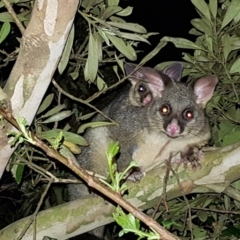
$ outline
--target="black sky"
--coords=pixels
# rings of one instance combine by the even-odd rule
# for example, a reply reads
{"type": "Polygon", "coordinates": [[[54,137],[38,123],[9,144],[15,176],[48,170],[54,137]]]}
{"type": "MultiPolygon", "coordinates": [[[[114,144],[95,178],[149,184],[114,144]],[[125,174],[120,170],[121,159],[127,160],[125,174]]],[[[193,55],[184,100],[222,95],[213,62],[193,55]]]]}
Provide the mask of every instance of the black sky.
{"type": "MultiPolygon", "coordinates": [[[[132,15],[129,17],[127,21],[135,22],[141,24],[146,28],[148,32],[158,32],[161,34],[148,38],[152,46],[147,46],[147,44],[141,44],[140,48],[144,49],[145,53],[140,55],[140,59],[142,57],[156,46],[161,38],[164,36],[179,37],[186,38],[190,40],[195,40],[195,36],[188,34],[188,33],[191,28],[190,20],[199,17],[193,5],[190,0],[127,0],[123,1],[121,5],[126,6],[133,6],[134,8],[132,15]]],[[[158,55],[152,60],[146,64],[150,66],[154,66],[159,63],[165,61],[173,61],[182,59],[182,52],[187,51],[183,49],[179,49],[175,48],[173,44],[168,43],[166,47],[160,51],[158,55]]]]}

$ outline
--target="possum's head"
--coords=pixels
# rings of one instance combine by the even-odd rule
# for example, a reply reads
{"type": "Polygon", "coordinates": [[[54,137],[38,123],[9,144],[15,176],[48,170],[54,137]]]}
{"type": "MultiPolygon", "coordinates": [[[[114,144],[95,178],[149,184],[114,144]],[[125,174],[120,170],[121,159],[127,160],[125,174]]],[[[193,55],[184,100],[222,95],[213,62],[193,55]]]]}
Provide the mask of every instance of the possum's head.
{"type": "Polygon", "coordinates": [[[129,79],[132,84],[132,86],[129,92],[129,99],[131,104],[137,107],[141,107],[148,108],[147,114],[148,124],[151,131],[159,131],[164,133],[171,138],[176,138],[180,136],[195,135],[204,130],[203,128],[206,124],[206,119],[204,113],[204,109],[207,103],[212,97],[215,87],[218,82],[218,78],[215,76],[208,76],[198,79],[193,87],[181,83],[182,65],[183,64],[177,63],[169,66],[161,72],[159,72],[154,69],[147,67],[142,67],[134,72],[136,65],[132,64],[126,64],[125,69],[127,74],[133,73],[129,79]]]}

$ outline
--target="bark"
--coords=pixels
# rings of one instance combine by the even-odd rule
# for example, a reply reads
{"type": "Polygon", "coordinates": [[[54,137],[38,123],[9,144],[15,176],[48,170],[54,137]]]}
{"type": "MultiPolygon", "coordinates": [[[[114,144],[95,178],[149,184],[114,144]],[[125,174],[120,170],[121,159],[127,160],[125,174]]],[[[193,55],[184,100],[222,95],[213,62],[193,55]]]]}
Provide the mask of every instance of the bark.
{"type": "MultiPolygon", "coordinates": [[[[240,197],[236,191],[229,185],[234,181],[239,179],[240,163],[240,143],[234,145],[213,151],[206,152],[205,157],[202,161],[202,169],[194,172],[189,168],[186,170],[180,167],[177,173],[182,186],[180,186],[175,175],[171,174],[168,180],[167,187],[167,199],[170,200],[180,196],[192,193],[224,193],[240,202],[240,197]]],[[[112,222],[112,212],[115,210],[113,205],[96,196],[90,196],[85,199],[81,199],[71,202],[40,212],[37,217],[36,227],[37,239],[42,239],[45,235],[60,240],[69,238],[103,225],[112,222]]],[[[128,201],[136,207],[143,210],[148,209],[156,205],[162,193],[163,187],[163,179],[166,171],[166,167],[155,169],[147,174],[139,183],[128,182],[129,192],[127,196],[128,201]]],[[[27,217],[16,222],[8,226],[4,229],[0,231],[0,236],[4,239],[16,239],[27,225],[31,217],[27,217]]],[[[23,238],[23,240],[33,239],[34,230],[34,225],[31,224],[23,238]]]]}
{"type": "MultiPolygon", "coordinates": [[[[44,95],[49,85],[62,53],[78,7],[79,1],[77,0],[36,0],[33,8],[31,20],[23,36],[19,54],[16,62],[6,85],[3,91],[7,94],[8,98],[0,94],[1,105],[3,104],[11,102],[12,110],[13,115],[25,117],[28,123],[31,124],[44,95]]],[[[1,158],[0,165],[0,178],[1,178],[10,157],[15,149],[10,147],[6,136],[6,132],[12,130],[11,125],[6,123],[4,128],[0,128],[0,154],[1,158]]]]}

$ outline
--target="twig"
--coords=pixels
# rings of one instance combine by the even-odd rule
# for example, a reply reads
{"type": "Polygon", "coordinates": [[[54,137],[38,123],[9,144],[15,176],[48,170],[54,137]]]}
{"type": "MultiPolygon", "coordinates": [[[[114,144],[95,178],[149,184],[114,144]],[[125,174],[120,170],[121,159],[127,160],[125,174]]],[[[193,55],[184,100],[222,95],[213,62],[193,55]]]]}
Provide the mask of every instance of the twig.
{"type": "Polygon", "coordinates": [[[7,9],[9,14],[11,15],[14,21],[18,27],[22,35],[24,34],[25,30],[24,26],[22,24],[19,20],[14,10],[8,0],[2,0],[2,1],[7,9]]]}
{"type": "MultiPolygon", "coordinates": [[[[39,138],[29,131],[33,141],[33,144],[43,150],[48,156],[57,160],[69,168],[75,173],[79,176],[91,187],[95,189],[103,194],[109,198],[139,219],[148,226],[157,232],[160,236],[162,240],[175,240],[179,238],[171,233],[165,229],[160,225],[153,219],[138,209],[123,198],[119,194],[104,186],[101,182],[90,175],[83,169],[76,165],[71,159],[67,159],[63,156],[57,151],[53,148],[51,148],[42,141],[39,138]]],[[[20,131],[19,125],[15,119],[6,109],[0,108],[0,114],[5,118],[12,124],[20,131]]]]}
{"type": "Polygon", "coordinates": [[[112,122],[112,123],[116,123],[115,122],[101,111],[94,106],[88,102],[79,98],[77,98],[63,90],[54,79],[52,81],[53,85],[57,88],[59,92],[63,94],[73,100],[81,103],[84,104],[93,109],[100,114],[105,118],[112,122]]]}
{"type": "Polygon", "coordinates": [[[191,233],[191,240],[193,240],[193,229],[192,222],[191,218],[192,220],[191,211],[191,207],[189,203],[187,198],[186,197],[181,183],[178,175],[172,167],[170,163],[169,166],[168,166],[173,174],[176,178],[177,182],[179,186],[182,191],[182,195],[185,201],[188,208],[189,221],[189,225],[191,233]]]}
{"type": "Polygon", "coordinates": [[[47,193],[52,183],[52,179],[48,182],[47,186],[42,194],[37,206],[37,207],[33,214],[31,218],[29,218],[29,220],[27,224],[23,230],[20,235],[17,239],[17,240],[21,240],[26,232],[28,228],[29,228],[33,221],[34,223],[34,233],[33,240],[36,240],[37,231],[36,226],[37,221],[36,221],[37,219],[36,218],[40,208],[47,193]]]}
{"type": "MultiPolygon", "coordinates": [[[[167,183],[169,178],[170,168],[168,167],[167,166],[166,171],[163,181],[163,189],[162,194],[156,207],[155,208],[155,209],[152,215],[152,218],[155,218],[155,216],[159,208],[161,203],[162,203],[163,200],[164,202],[164,203],[167,213],[168,211],[168,206],[166,202],[166,197],[167,187],[167,183]]],[[[171,162],[172,155],[170,153],[169,160],[171,162]]]]}

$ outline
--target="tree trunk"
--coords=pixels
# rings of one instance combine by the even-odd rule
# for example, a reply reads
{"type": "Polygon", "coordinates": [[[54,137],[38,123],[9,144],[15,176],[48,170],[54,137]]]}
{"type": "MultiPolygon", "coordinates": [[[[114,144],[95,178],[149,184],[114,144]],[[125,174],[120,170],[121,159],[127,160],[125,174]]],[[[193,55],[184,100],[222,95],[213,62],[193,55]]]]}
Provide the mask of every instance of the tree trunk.
{"type": "MultiPolygon", "coordinates": [[[[0,92],[0,96],[1,104],[5,104],[11,102],[12,112],[15,117],[20,116],[26,118],[27,122],[31,124],[44,95],[49,85],[62,53],[78,7],[79,1],[77,0],[54,0],[48,1],[36,0],[33,8],[31,20],[23,36],[19,54],[16,62],[6,85],[3,91],[7,94],[8,98],[0,92]]],[[[14,130],[10,124],[6,123],[4,129],[0,129],[0,154],[1,158],[0,165],[0,180],[11,155],[15,149],[10,147],[6,133],[7,131],[14,130]]]]}

